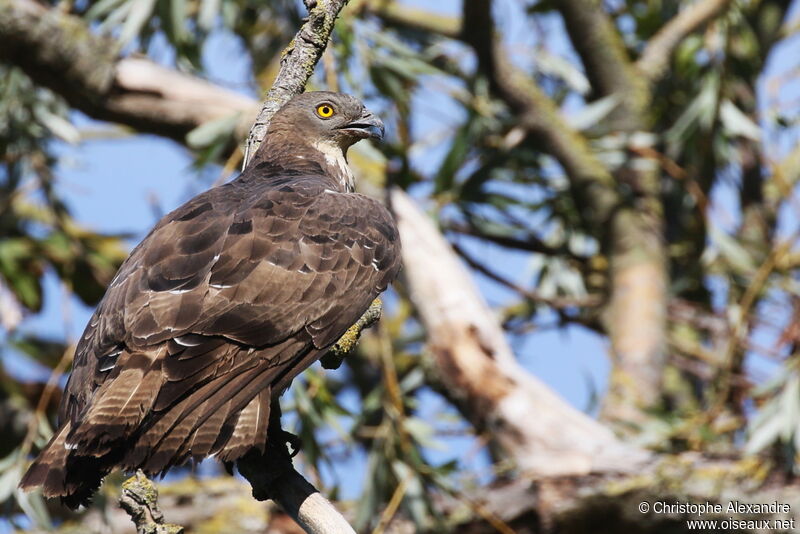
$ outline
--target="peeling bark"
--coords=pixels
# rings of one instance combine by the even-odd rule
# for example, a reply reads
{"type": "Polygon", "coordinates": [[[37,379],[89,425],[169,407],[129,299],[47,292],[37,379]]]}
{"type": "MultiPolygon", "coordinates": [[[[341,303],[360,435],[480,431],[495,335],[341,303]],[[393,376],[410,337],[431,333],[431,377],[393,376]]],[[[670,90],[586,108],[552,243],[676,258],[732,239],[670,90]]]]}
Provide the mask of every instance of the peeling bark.
{"type": "Polygon", "coordinates": [[[619,441],[608,428],[570,406],[536,378],[519,365],[491,311],[481,297],[471,278],[441,234],[405,193],[395,188],[391,194],[391,201],[403,242],[403,261],[412,299],[426,327],[428,347],[433,355],[439,376],[451,395],[468,408],[464,412],[475,426],[489,430],[496,441],[523,472],[537,476],[583,475],[594,472],[628,472],[647,460],[649,453],[619,441]]]}

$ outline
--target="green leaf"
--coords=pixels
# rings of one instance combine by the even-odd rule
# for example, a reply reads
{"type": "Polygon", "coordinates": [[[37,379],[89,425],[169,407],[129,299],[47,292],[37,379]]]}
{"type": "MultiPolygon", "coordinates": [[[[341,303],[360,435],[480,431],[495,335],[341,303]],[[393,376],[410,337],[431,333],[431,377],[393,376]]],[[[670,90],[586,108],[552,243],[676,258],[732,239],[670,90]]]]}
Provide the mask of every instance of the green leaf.
{"type": "Polygon", "coordinates": [[[717,249],[719,253],[734,270],[740,273],[746,274],[754,272],[756,268],[755,262],[751,254],[738,241],[727,234],[714,225],[709,228],[709,238],[712,243],[717,249]]]}
{"type": "Polygon", "coordinates": [[[782,431],[783,422],[779,412],[777,403],[771,401],[762,411],[759,415],[758,425],[754,426],[744,450],[746,454],[756,454],[773,443],[779,438],[782,431]]]}
{"type": "Polygon", "coordinates": [[[89,20],[94,20],[102,18],[116,9],[121,5],[127,3],[126,0],[100,0],[99,2],[93,3],[86,13],[85,17],[89,20]]]}
{"type": "Polygon", "coordinates": [[[472,145],[469,122],[468,122],[458,129],[454,137],[449,150],[439,168],[434,178],[435,187],[434,192],[438,194],[443,192],[452,190],[455,183],[455,177],[457,172],[464,164],[469,154],[472,145]]]}
{"type": "Polygon", "coordinates": [[[729,100],[724,100],[721,105],[720,112],[720,119],[728,134],[734,136],[741,136],[756,141],[761,141],[762,133],[760,126],[744,113],[734,104],[729,100]]]}
{"type": "Polygon", "coordinates": [[[584,131],[593,127],[608,116],[617,106],[619,102],[619,98],[612,94],[592,102],[581,108],[578,112],[567,115],[566,119],[569,125],[575,129],[580,131],[584,131]]]}
{"type": "Polygon", "coordinates": [[[129,2],[132,4],[126,18],[119,37],[119,41],[123,46],[128,44],[141,33],[142,29],[150,19],[156,4],[156,0],[136,0],[129,2]]]}
{"type": "Polygon", "coordinates": [[[571,62],[565,58],[550,52],[547,47],[539,47],[536,52],[536,69],[544,74],[556,77],[562,80],[574,91],[582,95],[586,95],[590,92],[591,88],[590,84],[585,74],[571,62]]]}
{"type": "Polygon", "coordinates": [[[192,148],[197,149],[209,147],[222,141],[227,141],[233,133],[240,117],[239,112],[233,114],[203,123],[189,132],[186,137],[187,144],[192,148]]]}

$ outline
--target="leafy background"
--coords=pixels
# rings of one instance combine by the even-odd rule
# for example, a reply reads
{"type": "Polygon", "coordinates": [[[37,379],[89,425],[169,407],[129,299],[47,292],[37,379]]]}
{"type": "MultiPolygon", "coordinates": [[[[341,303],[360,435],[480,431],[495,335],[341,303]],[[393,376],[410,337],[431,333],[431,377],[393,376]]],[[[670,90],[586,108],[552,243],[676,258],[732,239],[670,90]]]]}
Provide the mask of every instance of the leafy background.
{"type": "MultiPolygon", "coordinates": [[[[793,477],[800,438],[800,372],[797,349],[800,306],[798,280],[798,122],[800,107],[796,2],[735,1],[722,16],[679,43],[665,78],[656,84],[642,145],[655,148],[644,158],[658,167],[657,197],[662,210],[669,297],[664,402],[619,432],[657,451],[756,456],[772,471],[793,477]]],[[[337,24],[332,45],[311,83],[312,88],[334,88],[361,96],[388,123],[388,143],[358,147],[350,157],[365,192],[380,195],[388,182],[406,189],[424,205],[470,269],[503,326],[519,360],[580,409],[600,416],[611,367],[608,356],[614,331],[603,314],[609,289],[609,231],[587,222],[565,171],[540,142],[523,134],[520,114],[499,96],[467,44],[452,36],[462,7],[459,2],[390,2],[379,8],[353,0],[337,24]],[[406,14],[411,24],[397,24],[397,13],[406,14]]],[[[160,216],[193,195],[235,174],[242,153],[230,149],[242,116],[225,117],[200,125],[178,143],[91,118],[70,107],[61,95],[34,83],[17,64],[0,63],[0,348],[4,364],[0,380],[0,499],[3,503],[2,531],[84,521],[14,489],[28,458],[48,439],[71,348],[120,261],[160,216]]],[[[397,512],[421,529],[441,531],[480,513],[471,496],[479,488],[515,473],[489,434],[471,424],[438,379],[425,349],[425,333],[404,279],[386,296],[384,318],[339,371],[309,370],[284,397],[287,426],[303,438],[302,470],[331,496],[349,502],[357,531],[380,530],[397,512]]],[[[48,6],[83,19],[93,32],[112,36],[123,55],[139,54],[256,99],[271,84],[281,51],[303,21],[304,5],[288,0],[263,3],[240,0],[103,0],[49,2],[48,6]]],[[[598,95],[571,44],[555,2],[495,1],[493,13],[507,59],[534,79],[607,168],[615,172],[631,161],[624,140],[613,126],[620,97],[598,95]]],[[[619,1],[603,3],[631,58],[637,56],[659,28],[689,2],[619,1]]],[[[208,462],[170,475],[169,481],[221,479],[226,476],[216,464],[208,462]]],[[[621,183],[618,189],[636,198],[635,183],[621,183]]],[[[113,496],[113,479],[103,491],[113,496]]]]}

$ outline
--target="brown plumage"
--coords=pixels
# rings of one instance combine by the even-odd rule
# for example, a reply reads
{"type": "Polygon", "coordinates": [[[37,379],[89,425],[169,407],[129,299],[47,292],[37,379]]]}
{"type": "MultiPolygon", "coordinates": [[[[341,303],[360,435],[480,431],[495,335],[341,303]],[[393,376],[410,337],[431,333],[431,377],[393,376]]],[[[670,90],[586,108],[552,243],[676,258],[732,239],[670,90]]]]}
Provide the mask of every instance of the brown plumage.
{"type": "Polygon", "coordinates": [[[71,508],[86,502],[112,468],[141,469],[152,475],[162,473],[172,466],[213,455],[224,461],[234,461],[253,448],[265,451],[271,403],[301,371],[320,357],[358,318],[395,277],[399,267],[399,238],[391,214],[375,200],[352,192],[352,176],[343,157],[348,147],[361,138],[382,136],[384,126],[356,99],[342,94],[319,92],[296,96],[274,116],[266,138],[245,172],[232,182],[205,192],[164,217],[123,263],[91,319],[77,347],[73,368],[60,409],[61,426],[19,483],[24,490],[40,486],[47,497],[59,496],[71,508]]]}

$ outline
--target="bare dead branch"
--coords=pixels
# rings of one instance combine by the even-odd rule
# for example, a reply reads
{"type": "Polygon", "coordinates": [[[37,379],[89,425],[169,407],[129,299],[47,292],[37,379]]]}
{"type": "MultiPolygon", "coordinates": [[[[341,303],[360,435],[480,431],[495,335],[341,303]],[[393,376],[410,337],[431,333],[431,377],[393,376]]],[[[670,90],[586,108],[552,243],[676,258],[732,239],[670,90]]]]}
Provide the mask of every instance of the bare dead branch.
{"type": "Polygon", "coordinates": [[[648,42],[642,54],[636,63],[636,67],[643,73],[650,83],[657,81],[666,73],[671,56],[680,43],[689,35],[701,29],[729,8],[732,3],[731,0],[700,0],[678,13],[675,17],[666,23],[648,42]]]}
{"type": "Polygon", "coordinates": [[[412,298],[426,327],[428,343],[442,382],[458,401],[469,407],[463,411],[477,428],[488,430],[507,453],[523,471],[540,477],[605,471],[626,472],[648,458],[648,453],[621,443],[606,427],[570,406],[519,365],[491,311],[482,299],[471,278],[458,261],[453,251],[432,223],[400,189],[391,191],[391,202],[404,242],[414,244],[403,248],[403,260],[412,298]],[[536,417],[528,416],[535,411],[536,417]]]}

